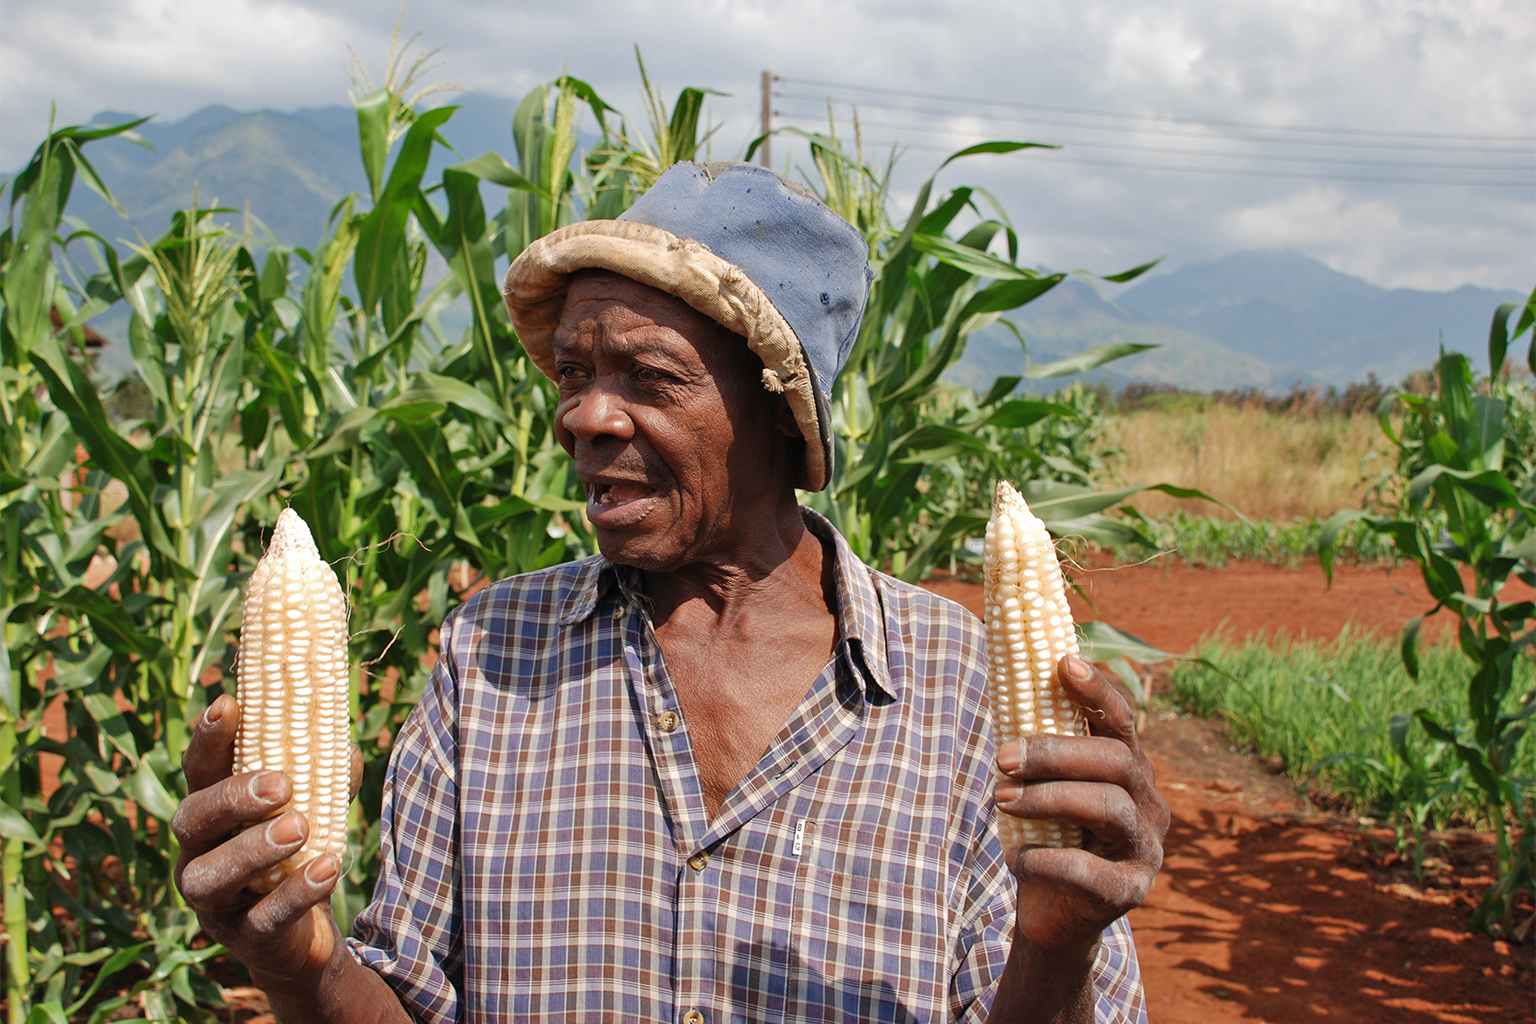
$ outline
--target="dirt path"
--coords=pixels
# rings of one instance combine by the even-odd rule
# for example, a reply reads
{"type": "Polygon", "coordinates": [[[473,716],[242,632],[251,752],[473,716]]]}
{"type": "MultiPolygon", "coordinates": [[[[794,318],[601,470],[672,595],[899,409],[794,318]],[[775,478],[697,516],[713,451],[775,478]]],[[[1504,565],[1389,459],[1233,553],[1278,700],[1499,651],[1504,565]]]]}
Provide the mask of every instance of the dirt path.
{"type": "MultiPolygon", "coordinates": [[[[1483,837],[1451,833],[1425,888],[1417,887],[1407,866],[1392,862],[1390,833],[1361,834],[1358,827],[1309,810],[1288,779],[1267,773],[1251,758],[1231,748],[1220,724],[1168,713],[1154,716],[1143,739],[1173,814],[1164,869],[1146,903],[1131,915],[1153,1020],[1159,1024],[1224,1024],[1228,1022],[1491,1022],[1536,1021],[1536,965],[1531,945],[1511,947],[1465,930],[1477,896],[1493,880],[1491,848],[1483,837]]],[[[1416,572],[1341,567],[1330,591],[1317,568],[1288,569],[1242,562],[1211,570],[1175,564],[1091,571],[1075,574],[1096,606],[1073,609],[1084,618],[1099,617],[1165,650],[1184,651],[1224,620],[1235,637],[1284,628],[1293,635],[1332,638],[1347,622],[1392,633],[1432,605],[1416,572]]],[[[930,588],[980,613],[980,587],[942,579],[930,588]]]]}

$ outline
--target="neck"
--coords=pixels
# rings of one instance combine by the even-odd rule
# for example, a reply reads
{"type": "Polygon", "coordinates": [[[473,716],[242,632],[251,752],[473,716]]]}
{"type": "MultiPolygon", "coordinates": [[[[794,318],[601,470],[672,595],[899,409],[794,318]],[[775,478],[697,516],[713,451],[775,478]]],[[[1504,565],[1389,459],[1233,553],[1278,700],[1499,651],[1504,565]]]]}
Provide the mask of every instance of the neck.
{"type": "Polygon", "coordinates": [[[645,572],[643,586],[658,624],[667,623],[682,609],[689,615],[715,619],[722,625],[770,608],[777,614],[811,611],[830,612],[835,606],[832,570],[833,555],[805,525],[797,505],[792,500],[776,512],[773,529],[758,532],[749,546],[740,546],[719,558],[692,563],[671,572],[645,572]]]}

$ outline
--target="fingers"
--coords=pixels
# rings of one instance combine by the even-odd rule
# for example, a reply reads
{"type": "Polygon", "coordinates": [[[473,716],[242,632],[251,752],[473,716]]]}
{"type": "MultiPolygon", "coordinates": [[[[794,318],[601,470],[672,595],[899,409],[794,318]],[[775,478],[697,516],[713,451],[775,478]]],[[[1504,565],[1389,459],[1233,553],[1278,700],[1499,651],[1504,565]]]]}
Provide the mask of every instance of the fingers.
{"type": "Polygon", "coordinates": [[[1124,788],[1112,784],[1077,782],[1037,782],[1024,784],[1006,779],[997,785],[996,800],[999,811],[1021,818],[1037,820],[1050,820],[1081,826],[1112,850],[1124,854],[1138,852],[1149,845],[1148,828],[1137,805],[1124,788]]]}
{"type": "Polygon", "coordinates": [[[215,699],[196,722],[182,761],[183,772],[190,792],[197,792],[231,775],[233,770],[234,744],[240,718],[239,704],[226,694],[215,699]]]}
{"type": "Polygon", "coordinates": [[[1081,850],[1040,847],[1021,847],[1013,858],[1013,873],[1021,883],[1043,885],[1100,909],[1099,916],[1105,924],[1141,903],[1149,892],[1155,871],[1149,871],[1142,865],[1106,860],[1081,850]]]}
{"type": "Polygon", "coordinates": [[[335,857],[324,854],[311,860],[258,902],[246,915],[246,928],[254,936],[264,939],[280,936],[293,928],[312,907],[328,898],[339,876],[339,866],[335,857]]]}
{"type": "Polygon", "coordinates": [[[270,817],[292,798],[291,783],[282,772],[264,772],[228,777],[190,794],[180,803],[172,820],[172,829],[180,845],[182,861],[187,861],[212,849],[240,829],[270,817]]]}
{"type": "Polygon", "coordinates": [[[1119,740],[1106,737],[1039,734],[1020,738],[1002,745],[998,752],[998,768],[1005,777],[1024,781],[1067,779],[1118,784],[1135,794],[1148,787],[1151,781],[1144,767],[1144,760],[1119,740]]]}
{"type": "Polygon", "coordinates": [[[1126,700],[1091,664],[1076,656],[1068,655],[1057,665],[1058,679],[1070,698],[1084,710],[1091,734],[1117,739],[1138,750],[1139,742],[1136,735],[1134,711],[1126,700]]]}
{"type": "Polygon", "coordinates": [[[201,911],[227,908],[249,900],[242,893],[263,872],[280,863],[300,848],[307,834],[307,825],[301,814],[291,811],[269,822],[250,828],[212,850],[178,865],[178,885],[190,905],[201,911]]]}
{"type": "Polygon", "coordinates": [[[364,769],[363,755],[359,747],[353,743],[350,748],[349,777],[349,801],[356,798],[359,791],[364,769]]]}

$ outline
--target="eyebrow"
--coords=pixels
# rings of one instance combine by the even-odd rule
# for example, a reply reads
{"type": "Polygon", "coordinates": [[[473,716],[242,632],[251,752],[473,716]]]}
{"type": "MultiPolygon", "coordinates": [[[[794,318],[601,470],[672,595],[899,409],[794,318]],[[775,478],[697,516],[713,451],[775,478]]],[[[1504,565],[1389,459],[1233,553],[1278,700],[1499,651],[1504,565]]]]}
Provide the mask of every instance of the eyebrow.
{"type": "MultiPolygon", "coordinates": [[[[607,343],[617,353],[629,356],[644,354],[660,354],[676,360],[677,356],[670,345],[657,338],[618,338],[610,337],[607,343]]],[[[553,340],[552,349],[556,355],[572,346],[562,334],[557,327],[553,340]]]]}

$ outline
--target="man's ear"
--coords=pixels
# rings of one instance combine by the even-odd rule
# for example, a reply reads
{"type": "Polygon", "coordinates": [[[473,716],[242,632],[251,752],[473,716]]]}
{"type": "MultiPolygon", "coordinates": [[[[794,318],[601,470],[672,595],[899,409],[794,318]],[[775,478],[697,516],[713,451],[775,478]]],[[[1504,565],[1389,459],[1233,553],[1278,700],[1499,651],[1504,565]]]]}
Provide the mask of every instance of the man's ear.
{"type": "Polygon", "coordinates": [[[798,424],[785,396],[781,393],[775,396],[777,407],[777,417],[776,424],[779,431],[786,436],[797,439],[802,439],[802,435],[798,424]]]}

